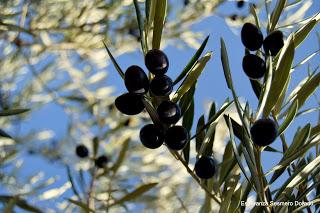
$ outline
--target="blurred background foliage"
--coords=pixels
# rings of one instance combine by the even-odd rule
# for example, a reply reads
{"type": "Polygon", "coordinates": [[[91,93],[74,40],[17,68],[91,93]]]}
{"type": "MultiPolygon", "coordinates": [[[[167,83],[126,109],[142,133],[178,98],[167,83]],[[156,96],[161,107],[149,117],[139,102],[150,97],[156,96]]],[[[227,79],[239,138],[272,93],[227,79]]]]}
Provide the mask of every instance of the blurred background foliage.
{"type": "MultiPolygon", "coordinates": [[[[208,213],[208,198],[185,170],[184,166],[176,162],[164,146],[152,152],[142,147],[138,140],[139,127],[148,120],[147,113],[130,118],[120,115],[113,105],[115,89],[111,82],[106,83],[109,75],[116,75],[108,72],[110,61],[102,41],[106,41],[115,57],[135,51],[140,48],[140,36],[135,9],[132,0],[2,0],[0,15],[0,106],[4,116],[0,120],[1,124],[0,175],[0,201],[3,212],[23,211],[40,212],[88,212],[105,210],[110,212],[137,211],[148,209],[152,212],[161,212],[167,210],[171,212],[193,212],[201,210],[208,213]],[[60,135],[52,129],[43,130],[33,127],[23,128],[23,124],[29,122],[34,112],[44,109],[53,104],[60,107],[64,113],[60,117],[50,114],[42,113],[41,122],[47,125],[53,118],[55,125],[59,125],[59,120],[67,122],[61,128],[65,129],[66,134],[60,135]],[[38,168],[35,160],[32,174],[22,174],[25,157],[31,155],[41,156],[40,160],[56,164],[62,172],[50,178],[44,178],[47,164],[38,168]],[[90,149],[91,159],[79,160],[73,152],[77,144],[84,144],[90,149]],[[106,169],[96,170],[92,159],[104,153],[111,159],[106,169]],[[58,187],[54,186],[60,175],[65,177],[66,182],[58,187]]],[[[199,48],[204,33],[190,30],[191,26],[210,16],[221,16],[232,29],[239,27],[245,22],[254,20],[253,15],[224,14],[218,7],[228,2],[224,0],[210,1],[204,0],[176,1],[168,1],[167,17],[162,39],[162,49],[169,45],[179,48],[189,47],[199,48]]],[[[295,12],[295,21],[289,8],[301,1],[293,1],[287,4],[287,11],[279,25],[284,29],[294,31],[297,27],[307,22],[305,14],[312,5],[312,0],[306,0],[295,12]]],[[[216,128],[213,151],[221,162],[224,152],[224,142],[229,136],[228,129],[222,118],[216,128]]],[[[258,15],[263,8],[264,1],[254,3],[258,15]]],[[[233,106],[228,111],[232,118],[240,122],[233,106]]],[[[235,168],[233,172],[237,176],[241,169],[235,168]]],[[[267,20],[262,18],[261,25],[266,26],[267,20]]],[[[229,144],[228,151],[233,152],[229,144]]],[[[195,156],[195,151],[189,155],[195,156]]],[[[216,211],[214,204],[211,208],[216,211]]],[[[143,13],[144,7],[140,6],[143,13]]],[[[143,5],[144,1],[138,1],[143,5]]]]}

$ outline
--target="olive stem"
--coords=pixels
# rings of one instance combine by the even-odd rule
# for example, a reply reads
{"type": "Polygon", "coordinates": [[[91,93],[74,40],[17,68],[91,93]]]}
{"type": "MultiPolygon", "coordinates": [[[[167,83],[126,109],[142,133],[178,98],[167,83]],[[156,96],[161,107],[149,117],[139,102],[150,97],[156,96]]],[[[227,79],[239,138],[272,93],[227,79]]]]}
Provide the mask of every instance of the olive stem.
{"type": "Polygon", "coordinates": [[[192,178],[196,180],[196,182],[200,185],[202,189],[204,189],[209,196],[219,204],[221,204],[221,200],[216,195],[212,194],[208,188],[202,184],[200,180],[199,179],[190,168],[186,162],[183,159],[179,153],[176,152],[178,151],[173,151],[169,149],[170,153],[181,162],[186,169],[188,173],[192,176],[192,178]]]}

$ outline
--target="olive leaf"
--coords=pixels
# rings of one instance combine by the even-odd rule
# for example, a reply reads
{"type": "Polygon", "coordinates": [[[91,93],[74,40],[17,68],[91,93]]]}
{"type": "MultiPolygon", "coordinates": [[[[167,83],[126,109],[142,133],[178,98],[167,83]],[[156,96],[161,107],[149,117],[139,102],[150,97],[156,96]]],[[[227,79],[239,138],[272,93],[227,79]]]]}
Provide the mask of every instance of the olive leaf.
{"type": "Polygon", "coordinates": [[[294,43],[296,48],[300,45],[312,30],[316,25],[317,24],[319,23],[320,19],[319,17],[318,19],[314,19],[310,20],[307,24],[302,27],[297,31],[295,32],[294,43]]]}
{"type": "Polygon", "coordinates": [[[144,31],[144,21],[142,17],[139,5],[137,0],[134,0],[134,5],[136,12],[137,19],[140,35],[141,47],[144,54],[144,55],[146,54],[148,50],[146,38],[144,31]]]}
{"type": "Polygon", "coordinates": [[[279,20],[281,14],[284,9],[287,2],[287,0],[278,0],[274,9],[271,15],[270,21],[269,32],[272,32],[275,28],[279,20]]]}
{"type": "Polygon", "coordinates": [[[130,138],[128,138],[123,141],[122,147],[120,151],[117,159],[111,168],[111,170],[114,172],[112,173],[116,173],[124,161],[128,150],[129,148],[129,146],[130,138]]]}
{"type": "Polygon", "coordinates": [[[174,79],[173,85],[175,85],[187,75],[187,74],[197,62],[197,61],[201,55],[204,49],[205,48],[209,38],[209,36],[207,36],[199,48],[191,59],[186,66],[175,80],[174,79]]]}
{"type": "Polygon", "coordinates": [[[161,38],[162,36],[162,32],[164,25],[166,16],[167,4],[167,0],[159,0],[155,1],[156,6],[155,7],[154,21],[153,36],[152,45],[152,49],[160,49],[161,38]]]}
{"type": "Polygon", "coordinates": [[[305,83],[303,85],[297,93],[296,96],[296,100],[298,101],[299,105],[298,109],[302,107],[309,96],[315,92],[318,87],[319,89],[320,81],[320,73],[317,74],[313,76],[305,83]]]}
{"type": "Polygon", "coordinates": [[[95,213],[95,211],[87,206],[87,204],[82,202],[71,199],[68,199],[69,202],[79,207],[86,212],[90,212],[95,213]]]}
{"type": "Polygon", "coordinates": [[[0,116],[8,116],[15,115],[30,111],[30,109],[10,109],[6,110],[0,111],[0,116]]]}
{"type": "Polygon", "coordinates": [[[264,106],[263,112],[264,116],[268,116],[275,105],[279,97],[285,88],[286,83],[289,77],[292,63],[293,62],[294,54],[294,45],[293,40],[294,36],[292,33],[286,42],[286,43],[282,49],[279,56],[272,81],[270,91],[267,98],[265,108],[264,106]]]}
{"type": "Polygon", "coordinates": [[[118,72],[122,79],[124,79],[124,75],[125,77],[124,73],[120,67],[110,51],[105,43],[106,42],[103,42],[105,49],[106,49],[109,56],[114,66],[118,72]]]}
{"type": "Polygon", "coordinates": [[[205,137],[206,132],[202,130],[206,129],[204,128],[205,124],[205,118],[203,114],[198,120],[197,124],[196,131],[198,134],[197,133],[195,137],[196,139],[196,152],[198,153],[200,149],[200,147],[201,147],[205,137]]]}
{"type": "Polygon", "coordinates": [[[145,184],[138,187],[133,191],[125,195],[110,205],[111,206],[122,204],[122,203],[130,201],[137,198],[138,197],[148,191],[155,187],[158,183],[147,183],[149,184],[145,184]]]}
{"type": "Polygon", "coordinates": [[[199,60],[197,62],[192,69],[188,74],[181,85],[179,87],[174,95],[172,99],[173,102],[177,102],[185,93],[189,91],[190,88],[194,85],[201,74],[207,63],[210,59],[212,54],[212,52],[208,52],[199,60]]]}
{"type": "Polygon", "coordinates": [[[316,158],[311,162],[307,164],[303,167],[298,170],[287,179],[287,180],[280,188],[277,192],[274,198],[275,198],[275,200],[281,201],[290,191],[291,190],[296,187],[303,182],[311,172],[313,172],[314,169],[318,168],[320,161],[320,156],[319,156],[316,158]]]}
{"type": "Polygon", "coordinates": [[[42,213],[42,211],[38,208],[29,204],[28,203],[27,201],[19,197],[18,195],[16,196],[0,195],[0,202],[6,203],[10,202],[10,200],[14,199],[15,205],[16,205],[22,209],[27,211],[29,212],[38,213],[42,213]]]}
{"type": "Polygon", "coordinates": [[[297,113],[298,107],[298,101],[295,101],[290,107],[288,111],[287,116],[285,120],[282,124],[278,129],[278,133],[280,136],[293,121],[297,113]]]}

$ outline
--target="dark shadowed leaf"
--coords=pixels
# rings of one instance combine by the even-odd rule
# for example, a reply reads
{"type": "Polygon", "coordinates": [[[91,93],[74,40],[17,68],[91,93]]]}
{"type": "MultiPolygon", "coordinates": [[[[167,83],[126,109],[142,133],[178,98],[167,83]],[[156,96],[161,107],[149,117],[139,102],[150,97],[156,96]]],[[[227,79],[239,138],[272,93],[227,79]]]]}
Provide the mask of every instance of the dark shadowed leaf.
{"type": "Polygon", "coordinates": [[[30,109],[10,109],[6,110],[0,111],[0,116],[8,116],[15,115],[30,111],[30,109]]]}
{"type": "Polygon", "coordinates": [[[198,134],[197,134],[195,138],[196,138],[196,152],[198,153],[202,144],[203,143],[206,132],[204,131],[203,130],[203,129],[205,125],[205,119],[203,114],[199,119],[197,125],[196,132],[200,133],[198,134]]]}
{"type": "Polygon", "coordinates": [[[12,139],[12,137],[4,131],[5,130],[0,129],[0,137],[3,137],[12,139]]]}
{"type": "Polygon", "coordinates": [[[124,79],[124,73],[120,67],[110,51],[104,41],[103,43],[111,60],[114,66],[118,72],[122,79],[124,79]]]}
{"type": "Polygon", "coordinates": [[[84,211],[86,212],[90,212],[95,213],[95,212],[94,210],[89,208],[86,203],[85,203],[71,199],[68,199],[68,201],[75,205],[79,207],[84,211]]]}

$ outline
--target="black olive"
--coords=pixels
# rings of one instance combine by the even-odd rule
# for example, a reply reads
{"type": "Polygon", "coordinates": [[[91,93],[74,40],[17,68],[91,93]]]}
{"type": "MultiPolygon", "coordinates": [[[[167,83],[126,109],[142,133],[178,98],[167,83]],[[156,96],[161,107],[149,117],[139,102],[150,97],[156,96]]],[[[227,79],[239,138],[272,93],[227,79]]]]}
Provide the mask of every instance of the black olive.
{"type": "Polygon", "coordinates": [[[157,111],[160,121],[166,124],[174,124],[179,120],[181,116],[181,112],[180,107],[176,104],[170,101],[164,101],[158,106],[157,111]]]}
{"type": "Polygon", "coordinates": [[[77,146],[75,151],[77,156],[81,158],[85,158],[88,157],[89,153],[89,152],[86,146],[84,145],[79,145],[77,146]]]}
{"type": "Polygon", "coordinates": [[[159,148],[163,143],[164,141],[164,132],[163,127],[152,124],[146,124],[140,131],[140,140],[143,145],[148,148],[153,149],[159,148]]]}
{"type": "Polygon", "coordinates": [[[208,156],[203,156],[199,159],[198,159],[195,165],[195,172],[198,177],[204,179],[209,179],[214,176],[215,172],[215,164],[214,159],[208,156]]]}
{"type": "Polygon", "coordinates": [[[253,143],[254,143],[259,146],[266,146],[271,144],[276,138],[278,134],[278,131],[276,125],[274,121],[268,118],[264,119],[260,119],[255,122],[251,128],[250,131],[253,143]]]}
{"type": "Polygon", "coordinates": [[[276,56],[277,54],[281,49],[284,45],[283,34],[281,31],[277,30],[267,36],[263,42],[263,45],[265,53],[272,56],[276,56]]]}
{"type": "Polygon", "coordinates": [[[138,66],[134,65],[128,68],[125,73],[125,77],[124,79],[125,85],[127,89],[130,93],[143,94],[147,93],[149,88],[149,81],[147,76],[143,70],[143,69],[138,66]]]}
{"type": "Polygon", "coordinates": [[[160,75],[162,76],[157,76],[152,80],[150,85],[150,89],[153,94],[157,96],[165,96],[170,95],[173,89],[173,84],[172,79],[165,75],[160,75]]]}
{"type": "Polygon", "coordinates": [[[185,146],[187,143],[189,139],[189,134],[187,130],[182,126],[173,126],[168,129],[165,135],[165,142],[168,147],[169,148],[173,150],[182,150],[185,146]]]}
{"type": "Polygon", "coordinates": [[[169,65],[169,62],[167,57],[165,53],[160,50],[156,49],[155,49],[148,51],[148,52],[145,57],[145,64],[149,71],[155,75],[162,75],[166,73],[168,69],[169,65]]]}
{"type": "Polygon", "coordinates": [[[245,23],[242,28],[241,33],[241,39],[244,46],[250,50],[253,51],[257,50],[262,46],[263,42],[263,35],[259,28],[254,25],[250,23],[245,23]]]}
{"type": "Polygon", "coordinates": [[[249,54],[243,57],[242,66],[244,71],[249,78],[254,79],[258,79],[263,77],[266,72],[266,65],[264,60],[258,56],[257,56],[253,54],[249,54]]]}
{"type": "Polygon", "coordinates": [[[138,114],[143,111],[145,107],[143,102],[142,99],[143,98],[142,96],[137,94],[126,93],[116,98],[115,103],[116,108],[121,112],[124,114],[129,115],[134,115],[138,114]]]}
{"type": "Polygon", "coordinates": [[[108,162],[109,160],[107,156],[103,155],[101,156],[100,156],[96,159],[95,160],[95,165],[99,168],[104,168],[108,162]]]}

